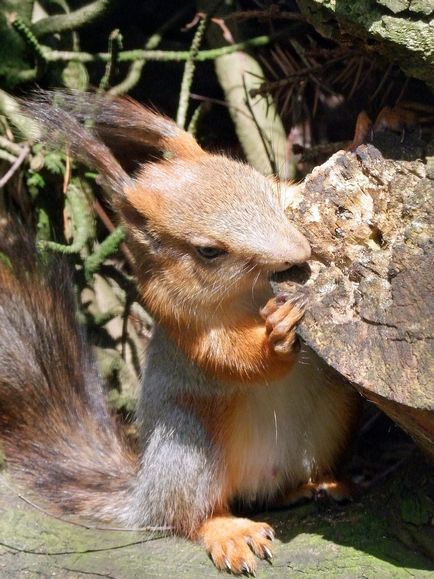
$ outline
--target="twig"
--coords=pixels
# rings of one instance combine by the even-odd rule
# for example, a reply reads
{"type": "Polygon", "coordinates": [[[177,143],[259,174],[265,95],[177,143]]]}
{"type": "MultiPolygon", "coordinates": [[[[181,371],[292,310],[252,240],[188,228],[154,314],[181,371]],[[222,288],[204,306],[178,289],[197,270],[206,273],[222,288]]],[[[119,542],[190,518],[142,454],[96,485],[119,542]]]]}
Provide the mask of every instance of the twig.
{"type": "Polygon", "coordinates": [[[33,69],[22,70],[18,70],[14,72],[14,82],[19,83],[29,83],[35,81],[38,77],[38,72],[36,68],[31,68],[33,69]]]}
{"type": "Polygon", "coordinates": [[[104,261],[118,250],[120,244],[123,240],[125,235],[124,231],[122,227],[117,227],[113,232],[109,234],[107,238],[98,246],[97,250],[86,259],[84,263],[84,269],[86,278],[89,279],[93,274],[97,272],[104,261]]]}
{"type": "Polygon", "coordinates": [[[0,113],[6,116],[15,127],[27,138],[31,138],[38,134],[38,127],[36,123],[29,118],[24,116],[21,112],[17,100],[6,92],[0,89],[0,113]]]}
{"type": "Polygon", "coordinates": [[[199,48],[209,20],[208,15],[204,15],[199,24],[193,39],[190,49],[190,53],[185,65],[180,91],[179,102],[176,120],[178,126],[183,129],[185,128],[187,112],[188,108],[190,91],[196,66],[195,59],[199,51],[199,48]]]}
{"type": "Polygon", "coordinates": [[[391,474],[397,470],[409,460],[409,456],[405,456],[389,467],[387,468],[376,476],[368,483],[362,486],[366,489],[370,489],[377,485],[385,479],[389,477],[391,474]]]}
{"type": "Polygon", "coordinates": [[[26,44],[34,53],[40,60],[45,60],[44,52],[42,47],[39,43],[36,37],[33,32],[19,16],[15,13],[10,13],[7,18],[12,27],[17,31],[26,44]]]}
{"type": "Polygon", "coordinates": [[[0,159],[12,164],[16,161],[17,157],[14,155],[4,150],[0,149],[0,159]]]}
{"type": "Polygon", "coordinates": [[[264,132],[257,119],[252,107],[249,96],[249,92],[246,85],[245,75],[242,79],[243,83],[243,87],[245,95],[245,104],[248,110],[255,125],[261,140],[273,174],[276,175],[278,174],[275,157],[272,146],[270,140],[264,132]]]}
{"type": "Polygon", "coordinates": [[[122,321],[121,344],[121,356],[124,361],[126,361],[126,348],[128,333],[128,323],[131,307],[134,301],[134,297],[129,293],[126,294],[124,309],[122,316],[122,321]]]}
{"type": "Polygon", "coordinates": [[[240,108],[232,105],[229,105],[227,101],[206,96],[200,95],[191,92],[190,96],[192,100],[196,100],[201,101],[205,103],[210,103],[219,105],[224,107],[228,109],[231,108],[239,114],[244,116],[249,119],[251,118],[250,115],[240,108]]]}
{"type": "Polygon", "coordinates": [[[89,207],[89,201],[82,187],[73,182],[68,185],[66,193],[70,215],[73,223],[74,232],[73,233],[73,240],[71,244],[66,245],[52,241],[42,240],[38,241],[38,246],[43,250],[47,249],[64,254],[75,254],[80,252],[85,246],[89,239],[94,238],[94,226],[93,217],[89,207]]]}
{"type": "Polygon", "coordinates": [[[9,169],[5,174],[0,180],[0,188],[4,187],[6,183],[10,180],[25,160],[28,155],[30,151],[30,147],[27,145],[25,145],[22,150],[20,154],[9,169]]]}
{"type": "Polygon", "coordinates": [[[117,58],[120,51],[122,47],[122,36],[118,28],[110,32],[108,46],[109,52],[111,56],[109,61],[107,62],[104,74],[99,84],[99,92],[105,92],[109,87],[115,71],[117,63],[117,58]]]}
{"type": "Polygon", "coordinates": [[[295,155],[301,155],[301,160],[306,162],[311,161],[317,161],[318,157],[326,155],[329,156],[341,149],[345,149],[352,143],[349,141],[338,141],[340,142],[323,143],[307,148],[305,148],[296,143],[292,145],[292,150],[295,155]]]}
{"type": "MultiPolygon", "coordinates": [[[[146,62],[145,58],[133,61],[124,80],[119,83],[108,90],[108,93],[114,95],[120,95],[129,92],[139,81],[146,62]]],[[[164,33],[168,30],[179,20],[184,16],[189,9],[186,5],[171,18],[162,25],[161,28],[148,39],[145,45],[145,50],[152,50],[157,48],[161,41],[164,33]]]]}
{"type": "Polygon", "coordinates": [[[359,61],[356,73],[354,76],[354,80],[351,88],[350,91],[346,97],[347,101],[351,100],[352,97],[359,86],[360,79],[364,64],[364,59],[362,56],[359,60],[359,61]]]}
{"type": "Polygon", "coordinates": [[[347,58],[348,58],[348,54],[337,57],[326,62],[325,63],[307,67],[298,70],[288,75],[286,78],[275,81],[263,83],[258,89],[251,89],[249,93],[251,97],[262,96],[275,90],[286,86],[291,80],[308,76],[313,80],[311,73],[322,70],[347,58]]]}
{"type": "Polygon", "coordinates": [[[18,144],[13,142],[7,138],[0,135],[0,147],[7,150],[8,151],[14,155],[17,156],[21,153],[22,149],[22,146],[18,144]]]}
{"type": "MultiPolygon", "coordinates": [[[[95,211],[102,222],[111,234],[116,228],[104,209],[98,199],[94,199],[94,207],[95,211]]],[[[129,265],[133,268],[134,262],[133,257],[130,251],[123,241],[120,245],[120,249],[129,265]]]]}
{"type": "MultiPolygon", "coordinates": [[[[285,35],[286,31],[282,31],[275,34],[258,36],[239,43],[218,48],[199,51],[195,57],[195,61],[202,62],[208,60],[214,60],[220,56],[233,53],[239,51],[246,51],[252,48],[266,46],[285,35]]],[[[152,61],[177,62],[187,61],[190,57],[190,51],[172,51],[135,49],[137,50],[122,51],[118,53],[119,62],[129,62],[143,59],[152,61]]],[[[49,62],[57,62],[73,60],[84,63],[99,62],[106,62],[110,60],[110,53],[95,53],[53,50],[47,46],[43,46],[44,57],[49,62]]]]}
{"type": "Polygon", "coordinates": [[[91,23],[103,14],[115,2],[112,0],[95,0],[95,1],[81,8],[67,14],[56,15],[47,17],[35,22],[32,26],[32,32],[37,38],[51,33],[57,33],[69,30],[74,30],[91,23]]]}
{"type": "Polygon", "coordinates": [[[194,136],[196,135],[197,127],[207,107],[206,108],[206,103],[203,102],[198,105],[194,111],[187,128],[187,132],[188,132],[194,136]]]}
{"type": "Polygon", "coordinates": [[[0,542],[0,545],[13,551],[27,554],[49,556],[72,555],[80,555],[88,553],[102,552],[120,549],[156,540],[162,537],[148,537],[150,538],[135,541],[120,545],[92,549],[55,551],[39,551],[17,547],[8,543],[0,542]]]}
{"type": "Polygon", "coordinates": [[[281,11],[279,7],[274,4],[267,10],[253,10],[233,12],[233,13],[223,16],[222,19],[228,21],[232,20],[239,21],[243,21],[253,19],[264,20],[275,19],[305,22],[305,17],[300,13],[285,11],[281,11]]]}
{"type": "Polygon", "coordinates": [[[7,16],[8,21],[11,25],[18,33],[25,43],[30,49],[35,56],[36,68],[24,71],[20,71],[19,79],[22,82],[33,80],[41,75],[45,67],[45,57],[43,48],[39,43],[32,31],[22,19],[15,13],[12,13],[7,16]]]}
{"type": "Polygon", "coordinates": [[[65,154],[65,167],[63,183],[63,194],[66,195],[69,185],[71,181],[72,170],[72,166],[71,157],[68,150],[67,150],[65,154]]]}
{"type": "MultiPolygon", "coordinates": [[[[371,102],[375,102],[375,99],[388,79],[391,72],[393,68],[393,64],[391,62],[387,68],[381,80],[373,94],[369,97],[369,101],[371,102]]],[[[391,84],[390,82],[389,85],[391,84]]]]}

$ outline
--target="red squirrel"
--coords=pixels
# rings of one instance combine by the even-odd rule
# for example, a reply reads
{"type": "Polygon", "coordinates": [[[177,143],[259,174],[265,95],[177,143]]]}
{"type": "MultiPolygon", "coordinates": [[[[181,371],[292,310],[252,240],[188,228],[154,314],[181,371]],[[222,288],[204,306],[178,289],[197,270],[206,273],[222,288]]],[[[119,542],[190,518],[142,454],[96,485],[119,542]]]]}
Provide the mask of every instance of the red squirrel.
{"type": "Polygon", "coordinates": [[[99,172],[126,233],[128,246],[133,253],[139,293],[156,323],[143,373],[137,413],[141,449],[137,456],[126,444],[106,406],[101,385],[88,343],[76,322],[71,288],[64,265],[56,258],[40,260],[24,236],[0,230],[0,250],[7,259],[0,260],[0,439],[13,475],[47,501],[53,511],[113,521],[124,526],[167,526],[176,534],[202,543],[217,567],[238,574],[255,572],[258,558],[271,559],[274,533],[268,524],[234,516],[230,510],[235,500],[245,504],[286,505],[299,496],[311,496],[324,485],[333,493],[333,471],[349,440],[357,405],[354,392],[338,381],[328,378],[326,366],[310,352],[310,362],[297,360],[296,324],[303,314],[304,302],[271,294],[270,275],[308,261],[311,249],[305,237],[290,222],[284,211],[292,188],[264,177],[246,164],[203,150],[191,135],[178,128],[174,122],[128,99],[66,93],[54,98],[44,95],[27,105],[31,115],[45,128],[43,138],[55,145],[67,144],[70,152],[99,172]],[[153,161],[126,168],[118,159],[128,157],[134,145],[159,153],[153,161]]]}

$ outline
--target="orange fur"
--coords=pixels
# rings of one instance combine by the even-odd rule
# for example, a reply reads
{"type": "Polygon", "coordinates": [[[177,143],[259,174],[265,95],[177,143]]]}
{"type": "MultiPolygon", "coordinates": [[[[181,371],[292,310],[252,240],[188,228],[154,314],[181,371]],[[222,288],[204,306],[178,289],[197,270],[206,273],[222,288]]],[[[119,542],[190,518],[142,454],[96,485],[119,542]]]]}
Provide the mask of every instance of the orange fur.
{"type": "MultiPolygon", "coordinates": [[[[346,407],[351,397],[333,384],[317,390],[311,367],[301,374],[298,364],[287,377],[297,357],[295,326],[303,314],[303,302],[290,301],[287,296],[272,297],[269,276],[310,259],[310,246],[305,237],[288,221],[284,210],[295,196],[292,185],[280,186],[241,162],[204,152],[192,136],[179,129],[174,122],[130,101],[87,95],[79,97],[63,94],[65,110],[49,107],[46,97],[37,107],[37,117],[46,125],[51,141],[58,132],[72,142],[72,152],[96,168],[114,193],[113,200],[128,237],[128,244],[134,257],[140,293],[147,308],[163,331],[155,331],[153,344],[162,358],[168,348],[167,368],[152,355],[145,374],[139,411],[145,444],[139,467],[110,429],[107,445],[122,473],[113,512],[124,520],[168,524],[179,534],[202,541],[217,567],[238,573],[252,573],[257,565],[254,557],[271,558],[272,530],[268,525],[230,516],[229,509],[233,499],[271,501],[279,494],[330,470],[348,435],[346,407]],[[139,154],[126,162],[137,144],[163,155],[158,161],[142,164],[139,154]],[[184,383],[203,373],[209,376],[209,381],[198,380],[205,393],[184,383]],[[137,477],[133,507],[122,510],[137,477]],[[169,341],[176,344],[178,357],[171,368],[169,341]],[[167,404],[165,420],[160,422],[161,403],[167,404]],[[191,361],[201,371],[191,377],[191,361]],[[84,127],[88,118],[93,120],[91,132],[84,127]],[[152,451],[151,438],[161,452],[152,451]],[[201,479],[208,488],[199,492],[201,479]]],[[[89,445],[88,463],[94,462],[91,443],[102,437],[99,424],[74,398],[77,382],[72,375],[70,400],[58,407],[65,414],[77,406],[83,418],[85,440],[78,440],[77,447],[89,445]]],[[[101,508],[89,492],[90,483],[74,461],[75,485],[83,479],[87,486],[77,510],[88,514],[88,507],[101,508]]],[[[64,441],[77,438],[74,419],[61,439],[59,449],[66,454],[64,441]]],[[[97,480],[106,503],[105,486],[97,480]]],[[[54,425],[63,417],[54,416],[54,425]]],[[[62,493],[58,502],[65,504],[62,493]]],[[[103,478],[108,470],[101,468],[103,478]]]]}
{"type": "Polygon", "coordinates": [[[180,334],[177,327],[171,324],[167,327],[169,333],[188,357],[204,370],[208,374],[226,382],[240,382],[244,384],[252,384],[271,381],[280,378],[287,374],[296,357],[292,351],[287,357],[280,357],[270,345],[263,320],[252,317],[241,322],[235,327],[225,327],[211,333],[205,328],[187,333],[180,334]]]}
{"type": "Polygon", "coordinates": [[[225,459],[229,457],[228,440],[229,442],[233,421],[233,417],[241,406],[242,407],[245,401],[245,394],[239,391],[223,396],[216,400],[215,398],[199,398],[196,396],[185,394],[178,398],[178,404],[192,412],[198,418],[214,444],[220,449],[225,460],[225,465],[223,479],[224,481],[220,493],[218,504],[215,505],[214,512],[221,512],[226,510],[230,507],[230,503],[233,498],[233,491],[236,486],[239,479],[239,473],[237,469],[237,465],[225,459]]]}
{"type": "Polygon", "coordinates": [[[338,480],[331,475],[327,477],[323,477],[318,481],[310,481],[301,485],[295,489],[292,489],[284,495],[276,500],[273,506],[276,508],[285,508],[301,501],[305,498],[309,500],[325,496],[329,497],[338,502],[352,499],[357,493],[357,488],[350,480],[338,480]]]}
{"type": "Polygon", "coordinates": [[[195,538],[203,543],[217,568],[223,570],[232,571],[235,575],[244,573],[253,574],[257,565],[255,556],[262,559],[272,559],[271,542],[274,536],[273,530],[268,524],[256,522],[246,519],[235,517],[226,512],[217,516],[213,516],[204,522],[197,531],[195,538]]]}
{"type": "MultiPolygon", "coordinates": [[[[223,477],[223,483],[218,504],[214,509],[219,512],[229,508],[231,502],[239,485],[240,479],[239,461],[231,459],[232,450],[229,446],[233,429],[234,418],[239,410],[245,405],[246,392],[237,391],[229,395],[222,396],[218,399],[199,398],[192,395],[184,395],[178,399],[179,404],[195,414],[205,429],[213,443],[220,448],[225,462],[223,477]]],[[[243,453],[242,441],[246,439],[241,436],[240,445],[237,451],[239,455],[243,453]]]]}

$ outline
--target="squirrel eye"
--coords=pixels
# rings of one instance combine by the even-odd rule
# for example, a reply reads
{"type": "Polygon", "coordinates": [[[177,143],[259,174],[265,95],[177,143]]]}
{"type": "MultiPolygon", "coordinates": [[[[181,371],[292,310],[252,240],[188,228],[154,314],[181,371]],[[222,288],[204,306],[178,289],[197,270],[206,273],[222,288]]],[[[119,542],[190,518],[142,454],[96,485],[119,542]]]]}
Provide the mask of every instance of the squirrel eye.
{"type": "Polygon", "coordinates": [[[220,248],[211,246],[196,246],[195,249],[198,254],[202,257],[208,260],[212,260],[228,252],[220,248]]]}

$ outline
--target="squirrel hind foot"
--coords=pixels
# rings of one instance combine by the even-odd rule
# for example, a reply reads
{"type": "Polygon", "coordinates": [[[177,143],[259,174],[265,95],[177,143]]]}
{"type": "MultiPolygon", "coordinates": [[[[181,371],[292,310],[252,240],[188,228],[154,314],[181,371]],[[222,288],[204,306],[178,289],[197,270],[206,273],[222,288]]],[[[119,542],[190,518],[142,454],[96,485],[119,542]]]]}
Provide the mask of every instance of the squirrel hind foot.
{"type": "Polygon", "coordinates": [[[220,570],[227,571],[235,575],[245,574],[255,576],[257,564],[257,558],[272,561],[272,547],[271,543],[274,538],[274,531],[268,524],[252,521],[248,519],[228,516],[216,516],[204,522],[196,534],[197,540],[203,544],[215,566],[220,570]]]}
{"type": "Polygon", "coordinates": [[[304,500],[310,500],[321,501],[325,499],[331,499],[338,503],[342,503],[353,500],[359,493],[358,486],[346,479],[339,480],[332,478],[327,478],[320,481],[306,483],[292,490],[288,493],[280,500],[273,505],[276,508],[283,508],[292,506],[304,500]]]}

